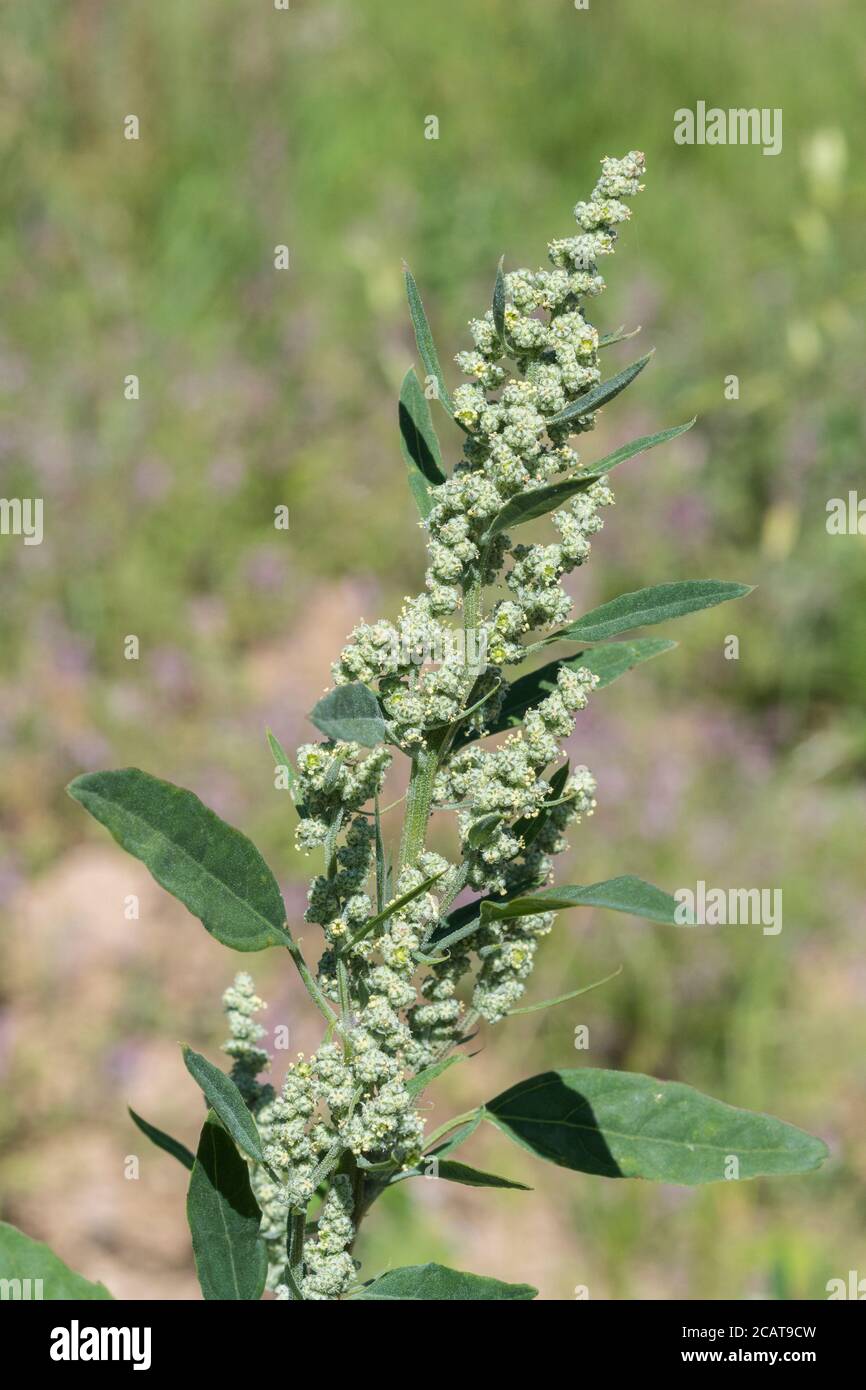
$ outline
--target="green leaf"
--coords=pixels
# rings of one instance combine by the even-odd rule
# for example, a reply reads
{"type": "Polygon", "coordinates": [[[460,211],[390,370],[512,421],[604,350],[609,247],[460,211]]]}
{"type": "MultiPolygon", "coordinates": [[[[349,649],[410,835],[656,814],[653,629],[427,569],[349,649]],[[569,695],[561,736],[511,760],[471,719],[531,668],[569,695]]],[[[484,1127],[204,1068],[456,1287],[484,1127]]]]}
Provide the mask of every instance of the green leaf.
{"type": "Polygon", "coordinates": [[[528,1191],[533,1190],[527,1185],[476,1169],[457,1161],[447,1160],[440,1160],[431,1154],[415,1167],[397,1173],[389,1185],[393,1186],[397,1182],[413,1177],[423,1177],[428,1180],[436,1180],[440,1179],[476,1188],[493,1188],[528,1191]]]}
{"type": "Polygon", "coordinates": [[[269,728],[266,732],[267,740],[277,768],[284,768],[288,779],[290,792],[293,801],[298,780],[297,774],[289,757],[280,742],[269,728]]]}
{"type": "Polygon", "coordinates": [[[448,870],[441,870],[395,899],[373,917],[367,920],[339,949],[339,954],[344,955],[365,938],[376,928],[417,897],[427,892],[431,887],[448,870]]]}
{"type": "Polygon", "coordinates": [[[546,888],[530,895],[518,897],[503,903],[487,899],[482,901],[480,909],[481,922],[507,919],[580,906],[600,907],[641,917],[668,925],[680,925],[677,917],[678,905],[674,897],[633,875],[627,875],[586,886],[567,886],[546,888]]]}
{"type": "Polygon", "coordinates": [[[437,383],[438,399],[453,419],[454,409],[450,394],[445,383],[432,335],[416,283],[408,266],[404,266],[404,276],[407,295],[417,346],[428,376],[432,376],[437,383]]]}
{"type": "Polygon", "coordinates": [[[11,1224],[0,1222],[0,1276],[9,1289],[4,1297],[14,1298],[22,1296],[49,1301],[83,1301],[112,1300],[112,1296],[101,1283],[94,1283],[72,1270],[45,1244],[29,1237],[11,1224]],[[21,1281],[23,1288],[12,1293],[14,1281],[21,1281]]]}
{"type": "Polygon", "coordinates": [[[623,391],[645,367],[651,359],[654,349],[611,378],[593,387],[559,413],[548,420],[548,427],[560,427],[591,413],[623,391]]]}
{"type": "Polygon", "coordinates": [[[493,812],[481,816],[471,824],[466,837],[467,844],[475,849],[480,848],[492,838],[496,830],[501,824],[504,818],[503,813],[493,812]]]}
{"type": "Polygon", "coordinates": [[[635,337],[642,331],[640,326],[628,332],[624,330],[624,325],[621,325],[618,329],[599,337],[598,342],[598,348],[610,346],[620,342],[629,340],[635,337]]]}
{"type": "Polygon", "coordinates": [[[143,1119],[129,1106],[128,1113],[139,1130],[149,1138],[154,1145],[173,1156],[187,1169],[191,1170],[195,1161],[192,1152],[183,1144],[143,1119]]]}
{"type": "Polygon", "coordinates": [[[456,1271],[435,1263],[407,1266],[386,1272],[364,1287],[354,1298],[362,1300],[415,1301],[480,1300],[528,1300],[537,1296],[537,1290],[529,1285],[504,1283],[492,1278],[456,1271]]]}
{"type": "Polygon", "coordinates": [[[191,1232],[197,1274],[204,1298],[208,1300],[253,1301],[261,1298],[267,1273],[267,1256],[264,1243],[259,1237],[261,1215],[250,1186],[248,1166],[215,1114],[210,1111],[201,1133],[187,1198],[187,1215],[191,1232]]]}
{"type": "Polygon", "coordinates": [[[641,437],[630,442],[597,462],[586,466],[579,475],[590,481],[606,475],[621,463],[631,459],[690,430],[696,422],[696,416],[679,426],[669,428],[651,435],[641,437]]]}
{"type": "Polygon", "coordinates": [[[289,943],[284,904],[276,881],[260,853],[246,836],[220,819],[191,792],[132,768],[80,776],[68,786],[68,793],[106,827],[121,846],[144,863],[158,883],[179,899],[220,943],[239,951],[253,951],[289,943]]]}
{"type": "Polygon", "coordinates": [[[474,918],[454,930],[448,924],[448,919],[436,928],[430,939],[425,945],[424,949],[415,952],[415,959],[424,964],[438,964],[444,962],[448,957],[447,947],[473,934],[477,930],[480,923],[476,912],[474,918]]]}
{"type": "Polygon", "coordinates": [[[358,681],[337,686],[317,702],[309,717],[312,723],[330,739],[358,743],[365,747],[374,747],[386,741],[387,731],[376,696],[367,686],[358,681]]]}
{"type": "Polygon", "coordinates": [[[183,1059],[188,1071],[201,1089],[211,1109],[215,1112],[234,1141],[247,1156],[259,1164],[264,1164],[265,1160],[256,1123],[246,1104],[240,1091],[231,1077],[188,1046],[182,1045],[183,1059]]]}
{"type": "Polygon", "coordinates": [[[822,1141],[772,1117],[734,1108],[680,1083],[659,1081],[644,1075],[590,1068],[546,1072],[518,1084],[488,1103],[484,1115],[521,1146],[561,1166],[605,1177],[635,1177],[675,1184],[691,1185],[726,1179],[801,1173],[818,1168],[828,1152],[822,1141]],[[738,1174],[730,1162],[738,1160],[738,1174]]]}
{"type": "Polygon", "coordinates": [[[527,521],[540,517],[555,509],[574,496],[586,490],[599,478],[613,470],[617,465],[676,437],[691,428],[695,422],[694,418],[685,424],[648,436],[637,439],[567,479],[522,493],[508,501],[494,517],[483,539],[486,544],[497,535],[527,521]]]}
{"type": "Polygon", "coordinates": [[[599,677],[597,690],[607,687],[631,669],[664,653],[674,650],[679,643],[668,639],[643,638],[627,642],[617,642],[594,647],[586,651],[578,658],[568,660],[565,664],[573,669],[583,666],[599,677]]]}
{"type": "Polygon", "coordinates": [[[506,302],[505,281],[503,271],[504,255],[498,263],[492,303],[492,311],[495,329],[504,348],[507,344],[505,322],[505,306],[506,302]]]}
{"type": "Polygon", "coordinates": [[[751,592],[754,586],[726,581],[694,580],[661,584],[624,594],[593,610],[565,628],[551,635],[545,642],[561,640],[578,641],[601,641],[633,629],[662,622],[742,597],[751,592]]]}
{"type": "Polygon", "coordinates": [[[405,1083],[405,1090],[413,1097],[419,1094],[440,1075],[456,1063],[464,1060],[463,1054],[450,1056],[423,1069],[405,1083]]]}
{"type": "Polygon", "coordinates": [[[509,1017],[541,1011],[558,1004],[583,995],[599,987],[620,975],[623,967],[621,966],[610,974],[590,984],[571,991],[565,994],[536,1003],[510,1010],[506,1016],[509,1017]]]}
{"type": "Polygon", "coordinates": [[[422,520],[428,516],[434,505],[429,488],[441,485],[447,479],[442,464],[441,452],[430,413],[429,406],[414,369],[410,368],[403,379],[398,406],[401,451],[409,472],[409,480],[422,520]]]}

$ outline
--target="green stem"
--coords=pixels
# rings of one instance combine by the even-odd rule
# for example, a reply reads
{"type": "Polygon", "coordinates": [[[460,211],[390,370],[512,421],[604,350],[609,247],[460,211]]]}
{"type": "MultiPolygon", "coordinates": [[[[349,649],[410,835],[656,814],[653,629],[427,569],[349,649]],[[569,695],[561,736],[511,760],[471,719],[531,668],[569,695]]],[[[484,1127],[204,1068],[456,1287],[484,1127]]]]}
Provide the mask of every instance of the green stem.
{"type": "Polygon", "coordinates": [[[425,1139],[425,1150],[450,1131],[467,1122],[475,1118],[478,1113],[478,1106],[473,1110],[457,1116],[444,1123],[429,1136],[425,1139]]]}
{"type": "Polygon", "coordinates": [[[331,1027],[335,1026],[342,1031],[342,1027],[328,1001],[308,967],[298,944],[293,941],[287,947],[311,998],[319,1011],[331,1027]]]}
{"type": "Polygon", "coordinates": [[[303,1251],[306,1223],[306,1212],[302,1210],[293,1210],[289,1213],[287,1233],[287,1255],[286,1280],[289,1291],[289,1301],[304,1301],[301,1285],[304,1273],[303,1258],[303,1251]]]}
{"type": "Polygon", "coordinates": [[[407,801],[406,812],[401,839],[398,874],[403,868],[413,865],[424,848],[436,774],[438,769],[438,748],[426,747],[417,751],[413,757],[407,801]]]}

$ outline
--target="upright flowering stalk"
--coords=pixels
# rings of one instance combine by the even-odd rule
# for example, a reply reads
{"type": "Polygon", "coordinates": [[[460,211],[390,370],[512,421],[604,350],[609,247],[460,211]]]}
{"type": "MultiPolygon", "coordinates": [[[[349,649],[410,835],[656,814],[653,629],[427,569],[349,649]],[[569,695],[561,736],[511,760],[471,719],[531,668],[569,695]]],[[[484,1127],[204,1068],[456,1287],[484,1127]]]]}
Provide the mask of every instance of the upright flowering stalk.
{"type": "MultiPolygon", "coordinates": [[[[668,894],[628,874],[592,885],[548,886],[567,831],[595,810],[596,782],[586,765],[571,767],[563,747],[593,692],[675,643],[657,639],[608,639],[745,594],[744,585],[711,580],[666,583],[624,595],[576,619],[562,578],[586,562],[613,497],[607,480],[614,466],[688,429],[693,422],[633,441],[600,461],[584,464],[570,441],[593,428],[598,410],[634,380],[648,356],[603,380],[601,353],[628,334],[599,335],[586,306],[605,288],[598,263],[612,252],[645,168],[642,153],[604,160],[596,188],[574,209],[577,233],[549,243],[550,269],[497,272],[491,307],[469,324],[473,345],[455,357],[468,382],[449,393],[414,280],[406,270],[407,292],[427,387],[408,371],[399,406],[401,446],[427,541],[428,564],[424,592],[406,600],[397,618],[358,623],[332,668],[334,684],[310,715],[323,739],[300,746],[293,762],[269,734],[279,782],[291,788],[298,850],[318,856],[304,921],[323,933],[323,951],[314,971],[289,927],[276,879],[252,844],[185,791],[133,769],[80,776],[70,792],[223,942],[236,950],[287,949],[326,1027],[315,1054],[293,1059],[278,1090],[259,1078],[271,1065],[252,978],[239,973],[225,995],[231,1075],[186,1048],[184,1058],[209,1107],[195,1159],[153,1125],[137,1121],[151,1139],[192,1165],[188,1212],[199,1279],[206,1298],[259,1298],[266,1287],[282,1302],[362,1298],[526,1298],[536,1291],[430,1265],[399,1268],[363,1285],[353,1251],[357,1228],[375,1200],[395,1183],[423,1172],[474,1185],[517,1186],[449,1158],[483,1118],[540,1156],[585,1172],[696,1183],[740,1175],[801,1171],[822,1161],[823,1145],[779,1121],[734,1110],[678,1084],[596,1068],[551,1072],[528,1080],[427,1135],[419,1098],[482,1021],[492,1025],[518,1012],[541,939],[551,931],[557,909],[594,905],[673,925],[678,906],[668,894]],[[385,845],[378,804],[394,757],[409,759],[409,782],[400,845],[385,845]],[[435,397],[462,434],[462,455],[448,473],[428,409],[435,397]],[[572,650],[513,678],[514,669],[555,642],[572,650]],[[526,543],[521,527],[548,516],[556,538],[526,543]],[[439,812],[435,846],[428,843],[431,815],[439,812]]],[[[541,1008],[583,992],[584,985],[528,1008],[541,1008]]]]}

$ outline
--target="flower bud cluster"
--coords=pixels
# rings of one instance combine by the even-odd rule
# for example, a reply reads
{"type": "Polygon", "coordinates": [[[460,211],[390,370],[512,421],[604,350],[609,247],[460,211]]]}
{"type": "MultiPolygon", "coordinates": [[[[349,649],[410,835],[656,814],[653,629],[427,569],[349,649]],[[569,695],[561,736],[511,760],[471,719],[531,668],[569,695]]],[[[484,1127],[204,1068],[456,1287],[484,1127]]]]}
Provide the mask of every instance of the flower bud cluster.
{"type": "Polygon", "coordinates": [[[577,465],[579,456],[565,443],[570,434],[593,428],[594,411],[558,424],[556,417],[600,380],[598,333],[577,307],[582,297],[598,295],[605,286],[596,266],[601,257],[613,253],[618,225],[630,217],[630,209],[620,199],[638,193],[645,164],[644,154],[634,151],[621,160],[603,159],[601,176],[588,200],[574,207],[579,235],[550,242],[548,250],[553,271],[520,269],[505,276],[506,303],[500,332],[492,311],[469,323],[475,349],[457,354],[457,364],[473,383],[459,386],[454,394],[455,418],[468,435],[461,465],[434,493],[436,504],[429,518],[431,566],[427,585],[451,590],[450,599],[440,592],[441,611],[452,611],[460,605],[460,586],[480,552],[480,537],[496,512],[513,496],[538,487],[577,465]],[[511,357],[518,375],[510,380],[500,362],[511,357]]]}
{"type": "Polygon", "coordinates": [[[255,1014],[268,1007],[256,994],[252,978],[247,972],[239,972],[231,985],[224,992],[222,1000],[231,1036],[222,1046],[222,1050],[234,1059],[230,1076],[249,1104],[257,1101],[265,1089],[255,1078],[271,1064],[270,1054],[258,1044],[266,1034],[264,1027],[256,1021],[255,1014]]]}
{"type": "Polygon", "coordinates": [[[454,413],[466,436],[462,458],[450,478],[431,492],[426,592],[405,600],[397,621],[357,624],[333,669],[335,685],[361,681],[376,690],[391,742],[413,757],[413,785],[426,787],[407,823],[398,869],[385,872],[368,803],[380,793],[392,757],[385,743],[368,752],[355,743],[326,740],[297,750],[298,847],[325,850],[323,870],[312,879],[305,919],[324,931],[316,1002],[337,1005],[326,1039],[314,1054],[290,1063],[279,1095],[256,1079],[269,1062],[254,1015],[262,1006],[247,975],[239,975],[225,996],[234,1077],[256,1119],[269,1169],[251,1165],[270,1255],[268,1286],[284,1298],[286,1213],[304,1211],[323,1183],[328,1187],[318,1222],[305,1240],[302,1293],[313,1300],[340,1298],[355,1276],[353,1185],[344,1169],[388,1171],[417,1164],[423,1149],[424,1127],[409,1081],[464,1036],[467,992],[473,1014],[493,1024],[508,1014],[524,992],[540,939],[551,930],[554,913],[479,921],[458,942],[437,946],[449,932],[444,915],[462,887],[504,900],[537,889],[550,880],[551,857],[565,849],[565,831],[595,809],[596,782],[585,766],[551,778],[598,677],[585,667],[559,666],[555,686],[496,747],[469,740],[495,726],[509,688],[501,670],[524,659],[526,634],[565,623],[572,608],[561,579],[585,561],[613,496],[604,479],[590,477],[551,517],[558,538],[551,544],[519,544],[490,526],[506,503],[577,467],[579,459],[566,440],[594,426],[594,413],[556,419],[600,379],[598,334],[579,304],[605,287],[597,263],[614,248],[618,226],[630,216],[623,199],[638,193],[645,157],[634,151],[622,160],[606,159],[591,197],[575,207],[577,235],[549,243],[550,271],[520,269],[505,276],[504,318],[490,312],[470,324],[475,347],[456,358],[470,381],[454,392],[454,413]],[[418,847],[432,787],[432,807],[455,809],[460,841],[459,863],[418,847]],[[480,594],[502,578],[506,589],[484,613],[480,594]],[[422,893],[389,914],[390,904],[435,878],[422,893]],[[463,644],[451,621],[465,600],[463,644]],[[384,920],[371,896],[374,866],[384,920]],[[460,990],[464,976],[474,974],[470,992],[460,990]]]}
{"type": "MultiPolygon", "coordinates": [[[[406,599],[396,625],[383,620],[372,625],[362,622],[354,628],[338,661],[331,666],[336,685],[353,681],[378,682],[381,703],[395,742],[409,753],[424,743],[427,733],[450,723],[460,712],[467,690],[468,673],[485,664],[487,630],[467,634],[454,628],[437,615],[431,594],[406,599]]],[[[455,564],[458,578],[462,565],[452,557],[450,563],[455,564]]]]}
{"type": "MultiPolygon", "coordinates": [[[[268,1006],[256,995],[252,977],[241,971],[223,994],[223,1001],[231,1036],[221,1049],[234,1059],[231,1076],[254,1115],[263,1146],[270,1141],[271,1110],[274,1099],[274,1088],[257,1080],[259,1074],[270,1067],[272,1059],[267,1051],[258,1045],[266,1030],[253,1017],[268,1006]]],[[[273,1292],[283,1278],[286,1258],[286,1207],[284,1194],[262,1165],[249,1161],[252,1190],[262,1214],[260,1232],[268,1254],[267,1288],[273,1292]]]]}
{"type": "Polygon", "coordinates": [[[564,666],[559,669],[555,690],[537,706],[527,712],[524,727],[506,738],[497,748],[485,749],[473,743],[455,753],[438,776],[435,793],[438,800],[457,802],[463,857],[468,866],[468,884],[474,888],[498,894],[507,893],[509,884],[503,869],[524,855],[525,840],[519,823],[536,819],[550,795],[550,785],[543,775],[545,768],[560,756],[560,740],[573,733],[576,712],[583,709],[599,678],[582,666],[576,672],[564,666]]]}
{"type": "Polygon", "coordinates": [[[383,745],[363,757],[361,746],[356,743],[340,741],[302,745],[297,751],[297,767],[298,777],[296,800],[302,813],[296,832],[296,843],[300,849],[308,850],[326,842],[330,828],[337,815],[346,816],[357,810],[381,790],[392,756],[383,745]]]}
{"type": "Polygon", "coordinates": [[[345,1174],[339,1174],[334,1179],[324,1201],[313,1238],[305,1241],[303,1249],[305,1275],[300,1285],[305,1300],[320,1301],[338,1299],[354,1282],[356,1266],[349,1251],[356,1232],[353,1221],[353,1198],[351,1181],[345,1174]]]}
{"type": "Polygon", "coordinates": [[[493,613],[488,649],[492,660],[501,664],[514,664],[524,659],[524,649],[520,639],[532,629],[550,629],[566,621],[571,614],[572,600],[561,586],[562,577],[587,561],[591,548],[589,538],[602,529],[603,522],[598,509],[613,505],[614,497],[610,488],[602,481],[596,481],[554,513],[551,520],[560,534],[559,543],[514,546],[511,552],[514,562],[505,579],[512,597],[497,604],[493,613]]]}

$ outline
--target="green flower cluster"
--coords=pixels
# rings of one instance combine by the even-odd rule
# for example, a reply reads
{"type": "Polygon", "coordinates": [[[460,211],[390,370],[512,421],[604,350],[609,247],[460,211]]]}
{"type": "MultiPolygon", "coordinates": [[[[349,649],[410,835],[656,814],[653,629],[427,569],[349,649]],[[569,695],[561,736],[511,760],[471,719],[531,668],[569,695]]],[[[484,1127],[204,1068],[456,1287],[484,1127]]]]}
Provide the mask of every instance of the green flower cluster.
{"type": "MultiPolygon", "coordinates": [[[[463,860],[468,865],[467,882],[471,887],[504,896],[516,885],[544,883],[550,867],[535,837],[528,843],[529,830],[526,824],[540,816],[550,795],[550,785],[543,775],[544,769],[561,755],[559,740],[573,733],[576,712],[584,708],[598,678],[583,667],[576,671],[563,667],[558,672],[556,689],[536,707],[528,711],[524,727],[508,737],[495,749],[484,749],[474,743],[455,753],[437,775],[436,800],[457,802],[463,860]]],[[[591,813],[595,803],[591,796],[595,787],[585,768],[579,793],[576,774],[570,780],[569,819],[591,813]]]]}
{"type": "Polygon", "coordinates": [[[430,490],[426,592],[406,600],[396,622],[358,623],[332,669],[336,686],[359,681],[375,691],[390,743],[411,756],[412,777],[399,862],[387,866],[370,803],[381,791],[393,755],[384,742],[368,752],[354,742],[328,740],[299,748],[293,796],[300,815],[296,842],[303,851],[324,847],[324,864],[310,884],[305,920],[322,928],[325,942],[317,973],[317,1001],[331,1024],[315,1055],[292,1062],[278,1095],[255,1079],[269,1061],[254,1014],[261,1007],[248,976],[239,976],[225,996],[232,1036],[233,1074],[258,1122],[269,1172],[254,1165],[253,1182],[271,1255],[269,1286],[287,1298],[285,1215],[304,1211],[320,1189],[327,1191],[317,1224],[306,1229],[301,1290],[308,1299],[340,1298],[355,1278],[353,1180],[372,1181],[419,1163],[425,1134],[410,1081],[462,1039],[478,1017],[494,1024],[510,1012],[526,987],[540,939],[552,928],[552,912],[516,918],[460,916],[467,925],[454,929],[445,914],[463,887],[500,900],[536,890],[550,880],[551,857],[565,848],[564,831],[594,811],[596,784],[587,767],[566,768],[563,747],[598,680],[587,668],[559,665],[554,686],[495,747],[482,747],[478,738],[497,722],[510,688],[502,669],[525,659],[527,635],[566,622],[572,606],[561,579],[586,560],[613,496],[605,481],[590,479],[551,515],[558,539],[550,544],[520,544],[489,524],[507,503],[577,469],[579,461],[567,438],[594,426],[593,410],[559,417],[599,381],[599,337],[579,305],[604,287],[597,262],[613,250],[618,226],[631,214],[622,199],[638,192],[645,157],[634,151],[622,160],[606,159],[591,198],[576,206],[577,235],[549,243],[550,270],[511,272],[493,310],[470,324],[475,347],[456,358],[470,382],[453,393],[454,416],[466,435],[461,459],[446,481],[430,490]],[[452,863],[424,846],[426,818],[436,808],[455,811],[460,853],[452,863]],[[504,584],[485,613],[484,588],[504,584]],[[451,623],[463,606],[462,631],[451,623]]]}
{"type": "Polygon", "coordinates": [[[364,758],[359,744],[347,742],[305,744],[297,750],[298,766],[298,801],[303,813],[296,835],[298,847],[307,850],[325,844],[336,813],[344,817],[361,808],[380,791],[392,757],[385,747],[377,748],[364,758]]]}
{"type": "Polygon", "coordinates": [[[631,215],[622,198],[637,194],[645,164],[643,153],[633,151],[622,160],[603,159],[602,174],[588,200],[574,207],[580,234],[548,243],[552,271],[520,269],[504,276],[506,299],[502,322],[498,327],[492,310],[469,324],[475,347],[456,356],[459,367],[474,380],[457,388],[453,399],[455,418],[467,433],[462,456],[451,477],[432,491],[433,508],[427,520],[429,564],[424,594],[407,600],[396,625],[384,621],[356,626],[333,671],[335,682],[378,682],[384,711],[393,726],[395,742],[408,751],[425,743],[429,734],[455,718],[466,698],[466,666],[484,664],[490,699],[470,716],[479,730],[495,715],[504,693],[501,667],[522,661],[526,634],[564,622],[572,602],[561,586],[562,577],[590,558],[590,538],[604,525],[599,512],[615,500],[607,484],[597,480],[552,515],[560,540],[550,545],[514,545],[506,532],[484,541],[490,522],[508,501],[577,468],[579,456],[567,443],[569,435],[593,428],[594,411],[557,424],[557,416],[600,379],[598,333],[579,310],[581,298],[598,295],[605,286],[596,262],[613,251],[619,225],[631,215]],[[490,616],[472,625],[473,654],[453,647],[452,615],[461,607],[465,590],[495,583],[510,558],[505,580],[511,596],[497,601],[490,616]],[[512,360],[516,374],[509,377],[501,362],[512,360]]]}
{"type": "MultiPolygon", "coordinates": [[[[270,1068],[272,1058],[268,1051],[259,1045],[266,1032],[254,1015],[268,1006],[257,996],[251,975],[241,971],[224,993],[222,1000],[231,1035],[221,1049],[234,1059],[231,1074],[255,1118],[263,1146],[269,1142],[271,1117],[275,1094],[273,1086],[258,1082],[258,1074],[270,1068]]],[[[287,1209],[285,1192],[262,1165],[249,1161],[251,1187],[262,1214],[260,1232],[268,1254],[267,1289],[274,1291],[284,1276],[286,1257],[286,1233],[287,1209]]]]}

